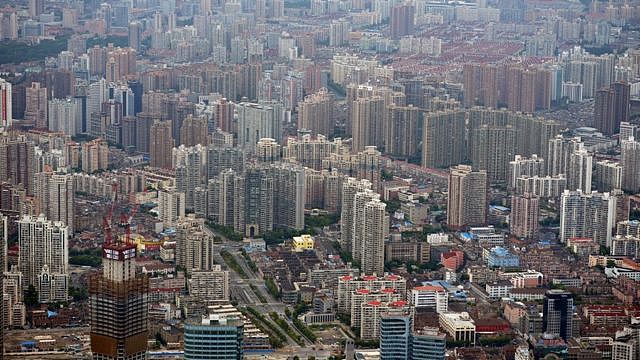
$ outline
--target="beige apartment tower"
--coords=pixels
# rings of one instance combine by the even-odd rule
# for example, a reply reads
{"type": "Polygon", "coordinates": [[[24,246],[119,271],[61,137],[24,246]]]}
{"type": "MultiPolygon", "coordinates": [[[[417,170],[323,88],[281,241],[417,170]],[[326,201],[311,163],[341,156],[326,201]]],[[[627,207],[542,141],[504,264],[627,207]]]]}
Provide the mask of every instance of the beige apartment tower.
{"type": "Polygon", "coordinates": [[[468,226],[482,225],[486,223],[487,207],[487,175],[486,171],[474,171],[469,165],[459,165],[451,168],[448,183],[448,200],[447,217],[448,226],[454,228],[460,228],[468,226]]]}

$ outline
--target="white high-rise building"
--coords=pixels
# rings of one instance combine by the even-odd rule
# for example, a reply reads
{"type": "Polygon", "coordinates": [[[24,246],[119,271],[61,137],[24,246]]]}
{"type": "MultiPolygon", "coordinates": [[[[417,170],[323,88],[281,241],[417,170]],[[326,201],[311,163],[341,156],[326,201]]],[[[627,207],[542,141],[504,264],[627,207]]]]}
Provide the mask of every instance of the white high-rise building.
{"type": "Polygon", "coordinates": [[[54,131],[60,131],[72,136],[82,132],[82,107],[80,102],[75,98],[69,98],[65,99],[53,99],[48,101],[48,118],[49,130],[54,131]]]}
{"type": "Polygon", "coordinates": [[[363,228],[362,232],[363,238],[360,251],[361,255],[360,260],[362,274],[384,274],[384,241],[388,238],[389,228],[389,217],[386,211],[386,204],[381,201],[378,196],[364,204],[364,222],[356,224],[363,228]]]}
{"type": "Polygon", "coordinates": [[[276,103],[261,104],[244,102],[236,105],[236,109],[238,116],[238,146],[246,150],[253,152],[259,140],[263,138],[271,138],[280,143],[282,135],[281,120],[281,106],[276,103]]]}
{"type": "Polygon", "coordinates": [[[575,191],[565,190],[561,197],[560,216],[560,239],[561,243],[566,243],[569,238],[590,238],[601,245],[611,247],[613,229],[615,228],[616,203],[616,198],[608,193],[584,193],[581,191],[575,191]]]}
{"type": "Polygon", "coordinates": [[[176,172],[176,189],[185,194],[185,205],[186,209],[193,209],[195,200],[194,195],[195,188],[201,186],[204,180],[205,168],[207,162],[206,158],[207,154],[207,148],[199,144],[192,147],[186,147],[183,145],[177,148],[172,148],[172,165],[176,172]]]}
{"type": "Polygon", "coordinates": [[[584,148],[582,143],[579,144],[579,149],[573,152],[570,156],[567,180],[568,190],[581,190],[585,193],[590,193],[591,189],[593,165],[593,156],[584,148]]]}
{"type": "Polygon", "coordinates": [[[159,219],[161,219],[165,228],[176,226],[177,221],[185,216],[185,194],[179,191],[175,188],[169,188],[158,191],[158,207],[159,219]]]}
{"type": "Polygon", "coordinates": [[[5,130],[9,128],[12,124],[13,119],[12,116],[12,84],[1,78],[0,79],[0,130],[5,130]]]}
{"type": "Polygon", "coordinates": [[[39,302],[66,301],[68,294],[68,228],[63,222],[52,222],[42,215],[36,218],[30,215],[25,215],[18,221],[19,253],[19,268],[23,276],[23,289],[27,289],[32,284],[39,293],[39,302]]]}
{"type": "Polygon", "coordinates": [[[626,140],[622,140],[621,150],[622,176],[622,189],[629,192],[634,193],[640,192],[640,142],[635,140],[635,138],[631,137],[626,140]]]}
{"type": "Polygon", "coordinates": [[[354,222],[354,200],[357,193],[365,191],[372,188],[371,182],[367,180],[359,180],[350,177],[345,181],[343,182],[342,191],[341,218],[341,239],[340,241],[342,248],[348,251],[352,249],[353,232],[354,222]]]}

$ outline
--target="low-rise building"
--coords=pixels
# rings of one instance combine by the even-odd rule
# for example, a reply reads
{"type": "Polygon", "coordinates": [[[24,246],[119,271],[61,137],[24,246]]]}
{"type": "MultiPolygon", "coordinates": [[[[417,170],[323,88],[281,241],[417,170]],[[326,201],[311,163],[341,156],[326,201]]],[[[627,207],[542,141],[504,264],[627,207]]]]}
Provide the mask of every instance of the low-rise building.
{"type": "Polygon", "coordinates": [[[448,311],[448,293],[442,286],[432,286],[428,285],[426,286],[419,286],[411,289],[410,300],[413,306],[417,309],[433,309],[438,313],[444,312],[448,311]]]}
{"type": "Polygon", "coordinates": [[[462,341],[471,344],[475,344],[476,336],[476,328],[474,320],[469,315],[467,312],[443,312],[439,314],[439,319],[440,327],[455,341],[462,341]]]}

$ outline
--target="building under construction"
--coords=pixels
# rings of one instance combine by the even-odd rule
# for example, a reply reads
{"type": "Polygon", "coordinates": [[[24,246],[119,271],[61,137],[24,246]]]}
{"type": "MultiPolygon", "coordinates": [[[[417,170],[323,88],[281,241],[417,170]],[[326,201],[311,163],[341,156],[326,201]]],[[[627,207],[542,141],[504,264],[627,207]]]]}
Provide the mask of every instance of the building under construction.
{"type": "Polygon", "coordinates": [[[141,274],[137,275],[135,266],[136,246],[128,242],[119,242],[113,243],[107,242],[103,247],[103,272],[94,275],[89,282],[91,330],[91,349],[95,360],[110,360],[114,359],[131,360],[146,359],[148,331],[148,302],[149,282],[147,277],[141,274]]]}

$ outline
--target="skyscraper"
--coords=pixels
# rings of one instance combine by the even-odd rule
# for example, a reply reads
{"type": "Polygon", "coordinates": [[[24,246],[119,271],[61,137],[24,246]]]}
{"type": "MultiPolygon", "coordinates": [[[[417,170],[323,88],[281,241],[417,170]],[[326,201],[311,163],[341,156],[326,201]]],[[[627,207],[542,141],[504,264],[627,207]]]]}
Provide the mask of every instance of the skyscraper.
{"type": "Polygon", "coordinates": [[[12,124],[13,119],[12,104],[12,84],[1,78],[0,79],[0,129],[7,130],[12,124]]]}
{"type": "Polygon", "coordinates": [[[178,191],[174,188],[167,188],[163,189],[158,192],[158,217],[163,223],[165,227],[173,227],[179,219],[185,217],[185,194],[178,191]]]}
{"type": "Polygon", "coordinates": [[[244,181],[244,219],[245,229],[244,233],[249,237],[253,237],[273,230],[274,218],[274,179],[265,169],[255,168],[250,168],[245,172],[244,181]]]}
{"type": "Polygon", "coordinates": [[[353,102],[352,107],[351,131],[353,140],[352,147],[352,152],[358,152],[364,150],[366,146],[383,146],[382,130],[384,115],[384,98],[377,96],[368,98],[358,98],[353,102]]]}
{"type": "Polygon", "coordinates": [[[209,143],[208,139],[207,122],[206,118],[201,116],[194,117],[191,113],[183,122],[182,126],[180,129],[180,139],[181,145],[190,146],[194,146],[199,144],[203,145],[207,145],[209,143]]]}
{"type": "MultiPolygon", "coordinates": [[[[389,217],[386,211],[386,204],[379,200],[379,196],[374,196],[372,199],[365,203],[362,213],[364,217],[356,219],[361,221],[357,222],[354,229],[355,235],[360,234],[360,256],[361,272],[368,275],[375,274],[379,275],[384,273],[384,244],[389,232],[389,217]]],[[[359,206],[359,193],[354,203],[354,206],[359,206]]],[[[354,243],[357,247],[357,240],[354,235],[354,243]]],[[[356,217],[359,212],[356,208],[356,217]]]]}
{"type": "Polygon", "coordinates": [[[627,122],[629,118],[630,90],[630,85],[625,82],[614,82],[610,87],[600,89],[595,93],[594,116],[594,127],[601,131],[604,135],[612,135],[620,132],[620,122],[627,122]]]}
{"type": "Polygon", "coordinates": [[[640,192],[640,142],[634,138],[630,138],[627,140],[622,140],[621,151],[622,177],[622,189],[629,192],[634,193],[640,192]]]}
{"type": "Polygon", "coordinates": [[[23,276],[23,289],[27,289],[31,284],[38,292],[40,302],[66,301],[68,294],[68,240],[69,234],[67,226],[61,222],[52,222],[43,216],[35,217],[25,214],[18,222],[19,262],[19,268],[23,276]]]}
{"type": "Polygon", "coordinates": [[[470,165],[460,165],[451,168],[448,183],[448,193],[447,222],[449,227],[458,228],[466,226],[481,225],[486,224],[487,202],[487,175],[486,171],[473,171],[470,165]]]}
{"type": "Polygon", "coordinates": [[[29,0],[28,5],[29,15],[32,19],[36,19],[44,12],[44,8],[45,0],[29,0]]]}
{"type": "Polygon", "coordinates": [[[510,230],[513,235],[529,239],[536,239],[538,234],[539,210],[539,198],[529,194],[525,194],[523,195],[516,195],[512,196],[511,201],[510,230]]]}
{"type": "Polygon", "coordinates": [[[412,335],[411,348],[411,360],[444,360],[446,357],[446,336],[444,333],[440,333],[437,328],[424,328],[415,331],[412,335]]]}
{"type": "Polygon", "coordinates": [[[411,105],[407,107],[392,105],[387,107],[386,116],[383,130],[384,136],[384,148],[386,153],[393,156],[407,159],[413,156],[417,153],[418,141],[418,126],[420,122],[421,113],[420,109],[411,105]]]}
{"type": "Polygon", "coordinates": [[[26,105],[24,117],[25,121],[40,129],[44,129],[48,128],[47,119],[47,89],[38,82],[32,82],[30,87],[26,88],[26,105]]]}
{"type": "Polygon", "coordinates": [[[73,176],[70,174],[51,174],[48,183],[48,203],[46,215],[48,219],[55,222],[59,221],[65,224],[68,228],[68,234],[73,235],[75,227],[74,224],[75,215],[74,208],[74,185],[73,176]]]}
{"type": "Polygon", "coordinates": [[[436,168],[444,168],[457,165],[464,162],[466,152],[464,135],[465,131],[466,112],[458,110],[450,110],[452,111],[438,112],[426,115],[424,120],[422,142],[423,146],[422,153],[422,166],[436,168]]]}
{"type": "Polygon", "coordinates": [[[403,36],[414,34],[415,8],[412,4],[402,4],[392,7],[391,11],[390,26],[390,37],[396,39],[397,39],[403,36]]]}
{"type": "Polygon", "coordinates": [[[89,281],[89,304],[91,329],[90,336],[93,359],[98,360],[117,360],[121,359],[142,360],[146,358],[148,331],[148,303],[149,281],[146,275],[136,273],[136,244],[118,242],[104,244],[102,251],[102,261],[103,271],[92,276],[89,281]]]}
{"type": "Polygon", "coordinates": [[[176,189],[185,194],[185,209],[194,209],[194,190],[202,184],[204,179],[205,164],[207,151],[206,147],[199,145],[188,147],[182,146],[172,149],[172,163],[176,173],[176,189]]]}
{"type": "Polygon", "coordinates": [[[591,238],[595,242],[601,245],[609,247],[611,246],[612,233],[615,225],[616,207],[616,198],[608,193],[584,193],[581,191],[575,191],[565,190],[561,197],[560,214],[560,243],[566,243],[568,239],[576,237],[591,238]]]}
{"type": "Polygon", "coordinates": [[[198,322],[191,321],[187,321],[184,327],[184,360],[211,359],[239,360],[243,359],[243,322],[240,318],[228,317],[222,317],[216,313],[203,316],[198,322]]]}
{"type": "Polygon", "coordinates": [[[238,146],[249,151],[253,151],[258,141],[262,138],[271,138],[280,143],[282,135],[281,124],[281,107],[275,103],[264,104],[248,103],[244,102],[236,105],[238,116],[238,146]]]}
{"type": "Polygon", "coordinates": [[[470,154],[474,168],[486,171],[489,182],[493,183],[498,182],[506,182],[508,178],[509,161],[514,158],[516,149],[516,130],[510,126],[492,126],[484,125],[471,131],[471,150],[470,154]]]}
{"type": "Polygon", "coordinates": [[[584,148],[582,143],[579,144],[579,149],[575,151],[570,155],[569,166],[567,177],[567,186],[569,190],[581,190],[585,193],[591,193],[593,164],[593,156],[584,148]]]}
{"type": "Polygon", "coordinates": [[[596,162],[593,173],[594,184],[596,188],[595,190],[599,192],[612,192],[617,189],[622,189],[624,168],[621,163],[608,160],[602,160],[596,162]]]}
{"type": "Polygon", "coordinates": [[[321,134],[327,137],[332,137],[334,133],[334,96],[325,89],[327,88],[322,88],[317,92],[306,97],[303,101],[298,104],[298,130],[309,130],[313,135],[321,134]]]}
{"type": "Polygon", "coordinates": [[[82,132],[82,105],[78,99],[74,98],[69,98],[65,99],[53,99],[48,102],[48,118],[49,130],[54,131],[59,131],[72,136],[82,132]]]}
{"type": "Polygon", "coordinates": [[[558,336],[563,339],[567,340],[572,337],[573,325],[573,295],[569,292],[562,290],[548,290],[545,296],[543,311],[543,332],[558,336]]]}
{"type": "Polygon", "coordinates": [[[366,180],[360,180],[350,177],[343,184],[342,191],[341,218],[341,236],[340,243],[342,248],[348,251],[352,251],[353,230],[355,221],[354,212],[354,203],[356,194],[363,192],[372,187],[370,182],[366,180]]]}
{"type": "Polygon", "coordinates": [[[413,324],[411,312],[390,310],[380,314],[380,360],[412,360],[411,345],[413,324]]]}
{"type": "Polygon", "coordinates": [[[157,121],[150,127],[150,165],[154,167],[165,168],[171,168],[171,153],[174,143],[172,136],[171,123],[170,121],[157,121]]]}
{"type": "Polygon", "coordinates": [[[298,165],[282,163],[274,163],[267,170],[273,179],[273,195],[274,199],[273,206],[273,217],[274,225],[278,225],[300,230],[304,229],[304,214],[306,194],[305,187],[305,172],[303,167],[298,165]]]}
{"type": "Polygon", "coordinates": [[[34,144],[24,138],[12,139],[8,137],[0,136],[0,182],[8,182],[15,185],[22,184],[30,196],[33,192],[34,170],[35,165],[34,150],[34,144]]]}

